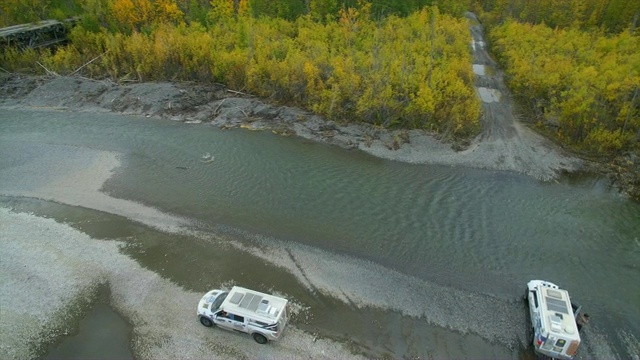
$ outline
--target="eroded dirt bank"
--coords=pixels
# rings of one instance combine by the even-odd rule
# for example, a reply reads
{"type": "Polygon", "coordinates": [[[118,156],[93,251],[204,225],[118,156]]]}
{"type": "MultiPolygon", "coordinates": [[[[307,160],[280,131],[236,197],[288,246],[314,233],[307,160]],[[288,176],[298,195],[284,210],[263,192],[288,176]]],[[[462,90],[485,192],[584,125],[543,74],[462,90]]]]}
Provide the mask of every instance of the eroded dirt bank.
{"type": "Polygon", "coordinates": [[[518,172],[543,180],[553,179],[561,173],[582,170],[597,172],[607,176],[621,191],[636,199],[640,199],[640,159],[637,154],[626,154],[610,161],[604,160],[599,163],[587,161],[565,151],[517,120],[511,96],[504,82],[504,74],[487,51],[483,28],[475,14],[468,12],[467,16],[472,39],[473,67],[477,92],[482,104],[482,132],[463,149],[455,149],[452,144],[440,142],[434,134],[419,130],[386,130],[363,124],[350,123],[346,118],[343,124],[325,120],[319,116],[297,108],[274,105],[252,96],[228,89],[221,85],[208,85],[189,83],[140,83],[120,85],[107,80],[98,81],[77,77],[38,77],[9,74],[0,78],[0,107],[9,108],[43,107],[69,111],[107,112],[163,118],[194,124],[206,124],[224,129],[240,127],[255,130],[269,130],[282,135],[294,135],[351,149],[359,149],[379,157],[412,163],[451,165],[518,172]]]}
{"type": "Polygon", "coordinates": [[[380,157],[412,163],[427,163],[449,165],[457,165],[488,169],[514,171],[545,180],[553,178],[561,171],[575,171],[583,165],[581,160],[564,154],[545,139],[515,121],[505,101],[485,103],[483,131],[464,151],[455,151],[450,144],[443,143],[427,132],[418,130],[388,130],[375,128],[364,124],[339,124],[296,108],[271,105],[257,98],[237,93],[220,86],[210,86],[186,83],[147,83],[120,85],[107,81],[95,81],[82,78],[60,77],[37,77],[10,75],[3,78],[0,87],[0,108],[49,108],[65,111],[107,112],[163,118],[194,124],[206,124],[224,129],[239,127],[257,130],[269,130],[284,135],[295,135],[348,148],[356,148],[380,157]]]}

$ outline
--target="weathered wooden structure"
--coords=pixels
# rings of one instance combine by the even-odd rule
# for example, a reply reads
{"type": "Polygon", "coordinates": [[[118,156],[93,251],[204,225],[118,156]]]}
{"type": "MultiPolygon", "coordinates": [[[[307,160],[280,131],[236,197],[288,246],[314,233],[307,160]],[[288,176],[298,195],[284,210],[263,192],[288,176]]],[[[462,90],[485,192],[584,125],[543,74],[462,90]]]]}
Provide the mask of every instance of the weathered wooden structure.
{"type": "Polygon", "coordinates": [[[79,21],[79,18],[71,18],[63,21],[53,20],[45,20],[35,23],[23,24],[0,28],[0,48],[15,47],[22,49],[48,47],[58,45],[66,42],[69,29],[79,21]]]}

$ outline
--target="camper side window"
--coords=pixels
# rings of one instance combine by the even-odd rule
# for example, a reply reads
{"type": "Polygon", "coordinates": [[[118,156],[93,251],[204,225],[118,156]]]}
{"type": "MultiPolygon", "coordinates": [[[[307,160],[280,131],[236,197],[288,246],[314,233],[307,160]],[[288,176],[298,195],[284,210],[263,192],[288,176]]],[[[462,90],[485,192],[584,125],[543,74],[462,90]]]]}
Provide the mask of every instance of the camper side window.
{"type": "Polygon", "coordinates": [[[532,291],[534,302],[535,309],[536,308],[540,307],[539,306],[538,302],[537,291],[532,291]]]}
{"type": "Polygon", "coordinates": [[[229,314],[229,318],[232,320],[244,323],[244,317],[232,314],[229,314]]]}

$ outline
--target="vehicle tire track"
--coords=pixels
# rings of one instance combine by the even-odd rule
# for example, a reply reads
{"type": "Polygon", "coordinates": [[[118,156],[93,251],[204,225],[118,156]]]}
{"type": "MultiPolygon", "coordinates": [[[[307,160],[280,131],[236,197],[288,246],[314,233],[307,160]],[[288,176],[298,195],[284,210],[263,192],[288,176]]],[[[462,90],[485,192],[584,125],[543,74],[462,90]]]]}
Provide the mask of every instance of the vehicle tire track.
{"type": "Polygon", "coordinates": [[[475,140],[476,146],[472,146],[469,151],[465,151],[464,155],[476,162],[480,162],[478,157],[494,159],[494,168],[505,170],[515,170],[544,180],[548,180],[555,177],[560,169],[575,170],[581,166],[581,160],[566,155],[549,140],[541,136],[519,122],[515,113],[515,108],[509,90],[504,81],[505,74],[490,55],[484,36],[484,28],[475,14],[468,12],[467,17],[470,23],[469,28],[472,36],[473,66],[475,77],[475,85],[479,96],[482,102],[481,134],[475,140]]]}

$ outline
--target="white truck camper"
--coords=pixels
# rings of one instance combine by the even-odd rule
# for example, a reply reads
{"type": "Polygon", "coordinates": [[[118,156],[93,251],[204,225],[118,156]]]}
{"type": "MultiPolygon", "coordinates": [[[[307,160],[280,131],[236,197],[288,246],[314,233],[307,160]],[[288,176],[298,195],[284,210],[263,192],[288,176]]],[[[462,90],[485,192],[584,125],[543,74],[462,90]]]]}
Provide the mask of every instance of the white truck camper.
{"type": "Polygon", "coordinates": [[[283,298],[235,286],[230,291],[218,290],[211,290],[204,295],[197,306],[197,315],[202,325],[209,327],[216,325],[224,329],[250,334],[257,343],[264,344],[271,340],[278,340],[282,334],[288,320],[287,308],[288,300],[283,298]]]}
{"type": "Polygon", "coordinates": [[[525,298],[528,302],[533,332],[533,346],[536,353],[557,359],[570,360],[574,358],[581,342],[579,331],[580,327],[577,322],[584,318],[585,314],[581,314],[581,307],[572,304],[568,292],[561,289],[556,285],[550,282],[541,280],[533,280],[528,283],[525,298]]]}

